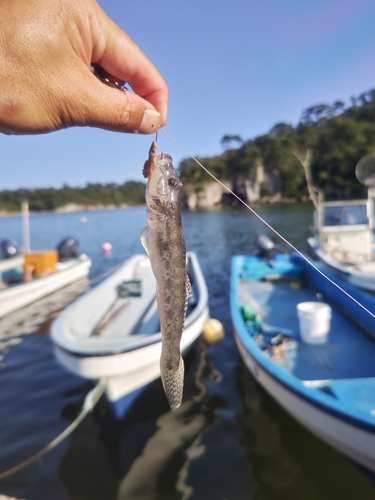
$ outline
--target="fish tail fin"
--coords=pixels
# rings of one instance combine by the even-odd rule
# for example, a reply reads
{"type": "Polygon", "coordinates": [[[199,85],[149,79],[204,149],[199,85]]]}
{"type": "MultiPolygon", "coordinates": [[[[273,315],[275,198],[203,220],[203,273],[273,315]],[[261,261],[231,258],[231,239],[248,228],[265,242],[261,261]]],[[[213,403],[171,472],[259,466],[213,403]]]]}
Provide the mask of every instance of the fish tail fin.
{"type": "Polygon", "coordinates": [[[193,298],[193,292],[192,287],[189,276],[186,273],[186,294],[188,298],[193,298]]]}
{"type": "Polygon", "coordinates": [[[178,408],[181,404],[183,392],[184,380],[184,362],[180,354],[179,366],[176,370],[172,370],[161,366],[161,376],[165,393],[172,411],[178,408]]]}

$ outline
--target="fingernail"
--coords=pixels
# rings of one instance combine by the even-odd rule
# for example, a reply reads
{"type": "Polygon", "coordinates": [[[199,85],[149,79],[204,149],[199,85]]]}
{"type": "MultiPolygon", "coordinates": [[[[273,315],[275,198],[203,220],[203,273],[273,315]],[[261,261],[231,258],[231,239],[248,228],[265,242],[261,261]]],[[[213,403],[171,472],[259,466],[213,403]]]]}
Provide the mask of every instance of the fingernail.
{"type": "Polygon", "coordinates": [[[155,132],[160,128],[161,124],[161,114],[154,110],[148,109],[144,113],[142,121],[138,128],[138,132],[143,134],[147,134],[155,132]]]}

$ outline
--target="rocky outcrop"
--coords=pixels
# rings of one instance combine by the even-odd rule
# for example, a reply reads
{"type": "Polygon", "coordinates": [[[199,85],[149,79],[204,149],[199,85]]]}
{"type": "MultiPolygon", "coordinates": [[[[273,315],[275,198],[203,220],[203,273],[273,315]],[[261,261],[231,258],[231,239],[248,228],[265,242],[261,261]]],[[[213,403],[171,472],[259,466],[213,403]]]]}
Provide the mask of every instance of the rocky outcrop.
{"type": "Polygon", "coordinates": [[[261,195],[260,190],[260,183],[257,182],[256,178],[251,177],[241,180],[237,180],[234,184],[233,190],[241,199],[250,203],[254,202],[259,201],[261,195]]]}
{"type": "MultiPolygon", "coordinates": [[[[188,210],[203,209],[211,209],[221,204],[225,190],[218,182],[211,182],[197,185],[187,184],[184,188],[184,192],[183,203],[188,210]]],[[[231,183],[227,181],[225,183],[231,189],[231,183]]]]}
{"type": "MultiPolygon", "coordinates": [[[[256,175],[247,177],[240,177],[232,181],[228,180],[221,180],[227,187],[232,190],[243,200],[249,203],[263,201],[272,203],[283,201],[282,196],[282,188],[280,176],[277,170],[265,173],[263,165],[260,161],[256,167],[256,175]]],[[[232,203],[234,199],[219,183],[213,181],[201,184],[185,184],[184,191],[183,203],[185,207],[190,210],[201,209],[211,209],[221,205],[223,203],[232,203]]]]}
{"type": "Polygon", "coordinates": [[[266,174],[264,177],[264,185],[267,190],[269,193],[279,197],[280,199],[282,196],[282,183],[279,172],[275,169],[266,174]]]}

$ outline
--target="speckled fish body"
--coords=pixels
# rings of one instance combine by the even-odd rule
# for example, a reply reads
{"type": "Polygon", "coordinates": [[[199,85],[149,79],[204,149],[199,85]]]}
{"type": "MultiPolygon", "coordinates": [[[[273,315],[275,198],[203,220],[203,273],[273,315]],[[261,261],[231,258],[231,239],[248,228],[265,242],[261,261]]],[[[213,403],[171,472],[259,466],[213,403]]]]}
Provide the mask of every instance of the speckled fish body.
{"type": "Polygon", "coordinates": [[[168,154],[156,155],[157,144],[154,140],[149,153],[149,158],[144,164],[143,174],[148,180],[146,188],[147,220],[147,227],[142,230],[141,237],[142,243],[149,255],[153,272],[156,279],[157,286],[156,290],[162,337],[162,350],[160,362],[161,377],[168,400],[172,410],[176,409],[181,403],[183,390],[184,372],[184,364],[180,352],[180,342],[185,320],[188,296],[190,292],[190,285],[186,272],[186,250],[181,221],[181,202],[180,197],[182,185],[172,163],[172,159],[168,154]]]}

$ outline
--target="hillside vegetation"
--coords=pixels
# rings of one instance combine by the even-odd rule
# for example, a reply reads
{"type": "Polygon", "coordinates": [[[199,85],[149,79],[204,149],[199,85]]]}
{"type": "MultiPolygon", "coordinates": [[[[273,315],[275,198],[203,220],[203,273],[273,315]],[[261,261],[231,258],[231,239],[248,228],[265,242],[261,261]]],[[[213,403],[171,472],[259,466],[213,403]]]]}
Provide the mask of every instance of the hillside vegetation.
{"type": "MultiPolygon", "coordinates": [[[[268,133],[251,140],[244,141],[237,135],[225,135],[221,142],[225,150],[223,154],[214,157],[198,159],[216,176],[222,180],[230,180],[235,188],[243,179],[256,177],[261,165],[265,179],[273,179],[274,183],[264,182],[261,187],[261,195],[266,195],[269,189],[274,192],[279,189],[283,197],[299,199],[307,196],[307,187],[303,168],[296,155],[303,158],[306,154],[307,148],[311,148],[312,152],[311,170],[314,183],[324,194],[326,198],[349,198],[364,195],[366,191],[355,177],[355,167],[359,159],[366,154],[375,152],[375,89],[351,99],[351,105],[346,107],[344,102],[337,101],[331,105],[321,104],[310,107],[303,112],[299,124],[295,127],[286,123],[278,123],[268,133]]],[[[180,172],[182,180],[185,184],[195,184],[196,186],[209,180],[206,173],[190,157],[180,163],[180,172]]]]}
{"type": "Polygon", "coordinates": [[[43,188],[30,190],[22,189],[11,191],[9,190],[0,192],[0,211],[10,212],[19,211],[23,200],[28,200],[30,211],[48,211],[60,209],[69,205],[75,205],[81,207],[88,207],[93,208],[98,207],[113,206],[118,207],[126,205],[131,206],[145,204],[145,184],[141,182],[129,181],[121,185],[115,184],[88,184],[83,188],[75,188],[64,185],[61,189],[47,188],[43,188]]]}
{"type": "MultiPolygon", "coordinates": [[[[308,148],[312,151],[311,171],[315,186],[320,189],[326,198],[351,198],[366,195],[366,190],[355,177],[355,166],[360,158],[369,153],[375,153],[375,89],[351,99],[349,107],[343,101],[337,101],[331,105],[323,104],[312,106],[303,111],[299,124],[295,127],[286,123],[278,123],[267,134],[246,141],[237,135],[224,135],[221,141],[224,151],[221,155],[199,159],[216,177],[229,183],[241,197],[246,198],[246,190],[242,186],[250,179],[256,184],[259,192],[256,199],[264,200],[268,196],[279,194],[283,198],[298,199],[306,199],[308,194],[304,170],[297,156],[301,159],[305,156],[308,148]]],[[[145,204],[145,183],[129,181],[122,184],[88,184],[83,188],[76,188],[65,185],[61,189],[45,188],[30,190],[25,189],[0,191],[0,211],[7,212],[20,211],[21,201],[28,199],[30,210],[35,211],[57,210],[70,205],[82,207],[93,207],[135,205],[145,204]]],[[[190,157],[180,162],[179,171],[186,193],[191,192],[199,193],[211,179],[190,157]]]]}

